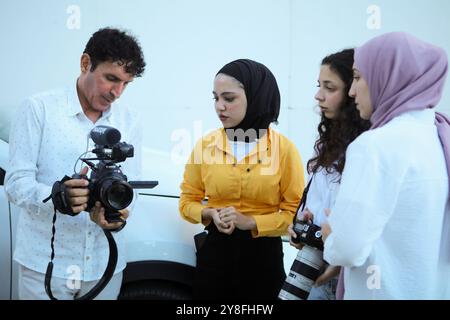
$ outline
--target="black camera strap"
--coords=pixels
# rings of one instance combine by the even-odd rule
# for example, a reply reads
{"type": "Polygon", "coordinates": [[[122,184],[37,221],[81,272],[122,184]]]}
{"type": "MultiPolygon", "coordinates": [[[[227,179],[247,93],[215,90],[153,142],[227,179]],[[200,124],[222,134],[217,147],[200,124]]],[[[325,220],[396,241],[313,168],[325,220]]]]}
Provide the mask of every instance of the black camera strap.
{"type": "MultiPolygon", "coordinates": [[[[106,286],[109,282],[113,276],[117,263],[118,257],[118,253],[117,246],[113,237],[109,230],[103,229],[105,235],[108,241],[109,249],[110,252],[108,261],[107,266],[104,273],[101,278],[93,288],[83,296],[75,299],[76,300],[91,300],[95,298],[106,286]]],[[[51,260],[48,265],[45,276],[45,290],[47,294],[51,300],[58,300],[53,295],[51,289],[51,280],[53,268],[53,262],[55,254],[54,251],[54,242],[56,230],[55,227],[57,213],[56,209],[54,212],[52,229],[51,248],[51,260]]]]}
{"type": "Polygon", "coordinates": [[[299,211],[303,211],[306,204],[307,199],[307,195],[312,181],[314,177],[314,174],[313,174],[310,179],[308,183],[303,192],[301,200],[295,214],[293,220],[294,225],[298,217],[297,216],[299,211]]]}

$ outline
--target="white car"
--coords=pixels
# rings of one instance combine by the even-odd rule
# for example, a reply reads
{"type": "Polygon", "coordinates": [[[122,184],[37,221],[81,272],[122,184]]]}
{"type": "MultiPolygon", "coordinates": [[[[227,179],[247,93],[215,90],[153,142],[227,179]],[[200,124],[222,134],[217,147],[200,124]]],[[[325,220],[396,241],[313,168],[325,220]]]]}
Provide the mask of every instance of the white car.
{"type": "MultiPolygon", "coordinates": [[[[147,180],[157,180],[160,184],[151,190],[141,190],[134,209],[125,229],[127,250],[127,266],[124,272],[123,282],[119,299],[190,299],[192,295],[192,284],[196,258],[193,236],[203,230],[202,226],[189,223],[181,218],[178,208],[179,186],[182,180],[183,166],[174,166],[168,154],[144,148],[143,160],[144,166],[142,177],[147,180]]],[[[7,127],[2,129],[0,144],[0,201],[0,284],[0,299],[17,299],[17,288],[18,266],[12,259],[15,240],[15,229],[20,209],[7,200],[3,187],[4,174],[8,169],[8,158],[7,127]]],[[[297,252],[285,240],[284,247],[286,272],[288,272],[297,252]]],[[[0,122],[6,119],[0,117],[0,122]]]]}

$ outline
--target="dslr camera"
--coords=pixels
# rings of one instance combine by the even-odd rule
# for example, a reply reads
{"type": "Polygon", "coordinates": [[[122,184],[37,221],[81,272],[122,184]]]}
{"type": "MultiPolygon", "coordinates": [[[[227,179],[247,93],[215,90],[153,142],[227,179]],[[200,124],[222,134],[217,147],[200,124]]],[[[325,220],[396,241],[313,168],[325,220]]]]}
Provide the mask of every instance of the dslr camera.
{"type": "Polygon", "coordinates": [[[323,259],[323,243],[322,239],[321,228],[313,223],[296,220],[293,228],[298,238],[290,238],[294,243],[303,244],[303,248],[299,251],[291,267],[290,271],[282,288],[279,294],[279,299],[284,300],[306,300],[308,297],[314,283],[321,273],[325,263],[323,259]]]}

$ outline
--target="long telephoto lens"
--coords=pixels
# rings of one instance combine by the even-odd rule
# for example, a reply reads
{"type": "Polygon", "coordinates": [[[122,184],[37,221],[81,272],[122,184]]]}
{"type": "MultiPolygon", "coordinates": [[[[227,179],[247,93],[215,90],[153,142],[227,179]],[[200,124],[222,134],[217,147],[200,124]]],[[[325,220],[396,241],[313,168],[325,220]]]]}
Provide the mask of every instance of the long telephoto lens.
{"type": "Polygon", "coordinates": [[[294,225],[294,230],[297,235],[297,239],[296,243],[300,243],[304,244],[303,248],[298,253],[291,267],[290,271],[280,292],[278,298],[284,300],[306,300],[308,297],[312,287],[321,272],[322,268],[325,264],[323,260],[323,245],[320,227],[314,224],[301,221],[297,221],[294,225]]]}
{"type": "Polygon", "coordinates": [[[315,248],[307,246],[305,246],[298,252],[297,256],[292,265],[290,271],[280,292],[278,298],[282,300],[307,300],[308,297],[314,283],[320,274],[324,264],[323,257],[323,252],[315,248]]]}

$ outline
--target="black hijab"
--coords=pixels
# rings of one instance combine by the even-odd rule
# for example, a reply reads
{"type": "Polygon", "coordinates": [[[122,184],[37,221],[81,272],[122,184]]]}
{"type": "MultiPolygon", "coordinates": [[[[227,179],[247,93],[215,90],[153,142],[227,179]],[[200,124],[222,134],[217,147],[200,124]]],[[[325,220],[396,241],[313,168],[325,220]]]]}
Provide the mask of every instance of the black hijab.
{"type": "Polygon", "coordinates": [[[222,68],[217,74],[221,73],[230,76],[234,78],[243,84],[247,101],[247,109],[244,119],[238,125],[231,129],[241,129],[245,131],[249,129],[254,129],[259,137],[259,129],[268,129],[271,122],[277,121],[280,108],[280,92],[275,77],[267,67],[260,63],[247,59],[240,59],[229,63],[222,68]]]}

